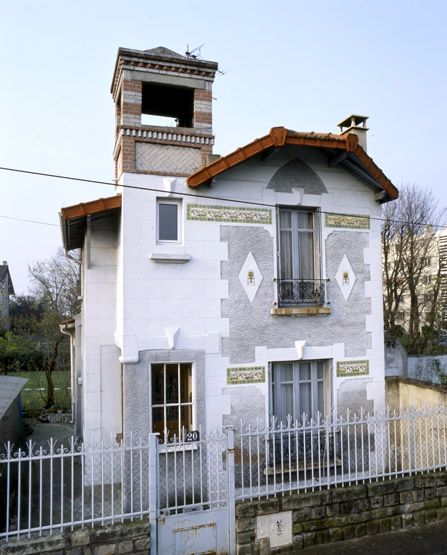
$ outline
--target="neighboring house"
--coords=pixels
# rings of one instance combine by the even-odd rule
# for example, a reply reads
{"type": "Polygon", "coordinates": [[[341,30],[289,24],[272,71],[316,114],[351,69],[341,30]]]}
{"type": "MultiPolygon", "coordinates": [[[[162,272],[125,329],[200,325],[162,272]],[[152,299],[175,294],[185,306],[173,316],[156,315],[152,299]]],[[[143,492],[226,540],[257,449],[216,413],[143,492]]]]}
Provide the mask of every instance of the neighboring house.
{"type": "Polygon", "coordinates": [[[23,418],[21,400],[20,395],[23,388],[28,380],[24,378],[6,375],[8,376],[0,375],[0,455],[5,445],[10,440],[17,448],[24,439],[23,418]]]}
{"type": "Polygon", "coordinates": [[[3,262],[0,266],[0,331],[7,331],[9,328],[9,297],[15,294],[14,291],[13,285],[8,266],[7,261],[3,261],[3,262]]]}
{"type": "MultiPolygon", "coordinates": [[[[246,421],[297,418],[303,413],[313,416],[352,409],[383,410],[385,406],[384,354],[381,271],[380,203],[397,198],[397,190],[366,152],[366,117],[352,116],[341,123],[341,134],[302,132],[276,127],[264,136],[223,157],[212,156],[212,85],[218,64],[183,56],[162,47],[142,52],[120,48],[111,87],[116,109],[116,140],[114,154],[117,184],[116,195],[61,209],[61,223],[65,250],[82,248],[82,312],[71,329],[75,337],[76,395],[84,438],[104,439],[131,432],[140,436],[152,431],[173,435],[182,428],[210,430],[246,421]],[[147,115],[169,118],[167,126],[153,125],[147,115]]],[[[237,120],[231,122],[237,136],[237,120]]]]}
{"type": "MultiPolygon", "coordinates": [[[[439,320],[441,318],[444,328],[447,322],[447,230],[444,229],[435,233],[432,240],[426,256],[420,259],[423,265],[423,269],[417,292],[421,328],[429,322],[434,299],[434,291],[437,285],[437,280],[440,280],[439,287],[439,291],[437,304],[439,308],[439,320]]],[[[396,323],[407,328],[410,316],[410,294],[404,294],[400,308],[396,316],[396,323]]],[[[423,235],[420,240],[425,240],[423,235]]]]}

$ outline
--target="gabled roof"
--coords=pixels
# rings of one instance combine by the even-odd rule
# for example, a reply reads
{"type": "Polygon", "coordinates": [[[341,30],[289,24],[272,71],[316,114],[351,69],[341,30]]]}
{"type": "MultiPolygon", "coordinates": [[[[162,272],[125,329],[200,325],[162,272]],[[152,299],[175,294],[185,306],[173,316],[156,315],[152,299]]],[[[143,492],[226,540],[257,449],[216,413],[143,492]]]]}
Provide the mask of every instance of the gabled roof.
{"type": "Polygon", "coordinates": [[[13,295],[15,294],[13,285],[11,277],[9,270],[8,264],[0,264],[0,282],[2,282],[6,277],[7,275],[8,279],[8,295],[13,295]]]}
{"type": "Polygon", "coordinates": [[[66,251],[82,247],[85,233],[88,216],[95,217],[100,217],[104,215],[121,209],[121,195],[118,194],[112,197],[103,198],[62,208],[60,214],[60,222],[64,247],[66,251]]]}
{"type": "Polygon", "coordinates": [[[253,157],[269,150],[287,145],[292,145],[322,149],[326,154],[331,165],[341,164],[347,169],[384,193],[377,198],[381,203],[398,198],[398,190],[359,144],[357,135],[352,133],[340,135],[330,133],[298,132],[281,127],[273,127],[267,135],[257,139],[225,156],[220,158],[194,173],[187,179],[187,183],[192,189],[208,183],[224,172],[253,157]]]}

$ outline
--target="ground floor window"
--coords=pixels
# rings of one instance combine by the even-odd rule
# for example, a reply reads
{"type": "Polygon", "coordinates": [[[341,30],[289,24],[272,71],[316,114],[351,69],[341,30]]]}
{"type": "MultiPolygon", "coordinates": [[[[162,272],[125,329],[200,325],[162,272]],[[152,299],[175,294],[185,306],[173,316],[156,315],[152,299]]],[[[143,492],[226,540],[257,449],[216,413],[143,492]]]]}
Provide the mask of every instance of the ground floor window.
{"type": "Polygon", "coordinates": [[[301,418],[302,414],[315,418],[318,412],[324,417],[326,407],[327,373],[324,360],[317,361],[303,361],[274,363],[272,367],[272,394],[273,414],[280,422],[286,422],[289,415],[295,420],[301,418]]]}
{"type": "Polygon", "coordinates": [[[173,439],[174,435],[179,436],[183,430],[188,431],[192,430],[193,420],[192,363],[161,363],[151,365],[151,390],[152,412],[152,431],[160,434],[160,440],[164,442],[173,439]]]}

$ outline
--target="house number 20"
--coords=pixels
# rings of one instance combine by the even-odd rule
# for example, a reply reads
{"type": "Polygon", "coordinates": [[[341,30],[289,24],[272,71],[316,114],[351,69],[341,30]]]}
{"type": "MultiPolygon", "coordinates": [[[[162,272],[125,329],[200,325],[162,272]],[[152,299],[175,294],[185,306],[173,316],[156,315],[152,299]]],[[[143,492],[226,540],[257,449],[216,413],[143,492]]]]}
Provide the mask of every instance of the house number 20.
{"type": "Polygon", "coordinates": [[[200,432],[198,431],[186,431],[185,434],[185,443],[196,442],[200,441],[200,432]]]}

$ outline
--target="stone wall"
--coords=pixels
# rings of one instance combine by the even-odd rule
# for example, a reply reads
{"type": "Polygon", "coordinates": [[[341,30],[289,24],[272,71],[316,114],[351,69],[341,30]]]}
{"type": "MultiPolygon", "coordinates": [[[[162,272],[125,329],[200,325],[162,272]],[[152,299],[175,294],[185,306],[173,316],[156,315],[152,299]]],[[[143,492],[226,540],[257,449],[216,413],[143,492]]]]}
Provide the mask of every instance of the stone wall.
{"type": "Polygon", "coordinates": [[[352,486],[306,493],[299,493],[266,500],[245,502],[236,505],[237,555],[266,554],[271,552],[269,538],[257,538],[257,529],[261,516],[279,513],[291,513],[292,531],[292,544],[274,549],[275,554],[294,552],[310,545],[323,544],[365,536],[370,536],[399,529],[447,519],[447,471],[352,486]]]}
{"type": "Polygon", "coordinates": [[[45,537],[17,540],[12,538],[8,543],[0,542],[0,555],[8,555],[12,554],[29,555],[39,553],[43,555],[113,555],[117,554],[124,555],[130,554],[139,555],[147,555],[150,551],[150,529],[148,521],[138,521],[140,522],[117,523],[103,527],[93,528],[86,528],[73,531],[67,530],[62,533],[45,537]]]}
{"type": "Polygon", "coordinates": [[[434,383],[441,384],[445,383],[447,379],[447,355],[429,356],[420,355],[418,356],[412,356],[408,357],[408,377],[411,378],[427,381],[434,383]]]}
{"type": "Polygon", "coordinates": [[[411,408],[418,408],[435,407],[441,405],[447,405],[447,387],[435,384],[424,382],[416,379],[396,377],[386,377],[386,397],[387,405],[393,410],[402,411],[411,408]]]}

